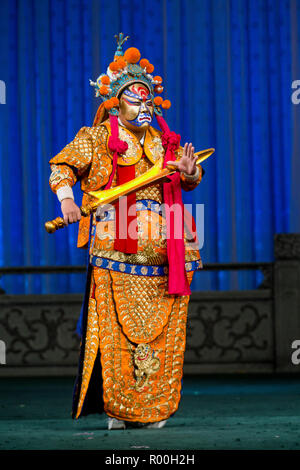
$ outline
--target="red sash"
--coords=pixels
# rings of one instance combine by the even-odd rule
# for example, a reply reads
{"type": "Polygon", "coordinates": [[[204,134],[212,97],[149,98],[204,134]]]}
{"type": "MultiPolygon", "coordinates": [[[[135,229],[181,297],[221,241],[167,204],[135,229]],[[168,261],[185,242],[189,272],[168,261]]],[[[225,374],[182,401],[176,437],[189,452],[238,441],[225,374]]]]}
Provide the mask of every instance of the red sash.
{"type": "MultiPolygon", "coordinates": [[[[115,212],[116,220],[114,249],[126,253],[137,253],[137,227],[136,204],[136,192],[134,192],[118,200],[115,205],[115,212]]],[[[135,165],[125,166],[117,165],[117,184],[118,186],[135,178],[135,165]]]]}

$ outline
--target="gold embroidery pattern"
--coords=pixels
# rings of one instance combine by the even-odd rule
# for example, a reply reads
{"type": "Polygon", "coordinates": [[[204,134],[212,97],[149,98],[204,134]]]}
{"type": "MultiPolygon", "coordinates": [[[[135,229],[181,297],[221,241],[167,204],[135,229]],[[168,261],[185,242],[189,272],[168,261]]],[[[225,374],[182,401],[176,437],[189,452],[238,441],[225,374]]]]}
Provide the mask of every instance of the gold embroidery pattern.
{"type": "MultiPolygon", "coordinates": [[[[119,126],[119,138],[124,141],[128,143],[128,148],[126,152],[119,156],[117,164],[121,165],[131,165],[137,163],[141,159],[143,152],[140,142],[137,137],[126,128],[120,125],[119,126]]],[[[164,150],[161,141],[161,132],[150,126],[147,130],[144,143],[144,151],[150,162],[154,163],[160,158],[164,157],[164,150]]],[[[102,126],[105,126],[107,130],[109,135],[111,135],[111,132],[109,120],[102,122],[102,126]]],[[[107,147],[107,152],[110,153],[108,146],[107,147]]]]}
{"type": "MultiPolygon", "coordinates": [[[[162,202],[162,184],[155,184],[145,188],[137,191],[136,194],[136,200],[149,199],[156,201],[161,204],[162,202]]],[[[136,168],[135,175],[136,177],[144,173],[150,169],[153,165],[148,159],[149,158],[143,158],[136,164],[136,168]]]]}
{"type": "Polygon", "coordinates": [[[146,155],[152,163],[156,163],[158,160],[163,158],[165,153],[164,149],[162,145],[161,134],[161,132],[152,127],[149,127],[147,132],[146,133],[144,144],[144,151],[146,155]]]}
{"type": "Polygon", "coordinates": [[[104,391],[103,395],[105,412],[110,416],[124,418],[135,421],[142,419],[150,420],[154,421],[159,419],[159,410],[156,405],[162,400],[167,402],[167,397],[161,393],[155,403],[150,403],[144,393],[140,395],[135,389],[134,365],[131,356],[131,352],[132,348],[127,339],[122,332],[114,308],[113,294],[110,288],[111,284],[109,277],[109,273],[97,268],[95,275],[97,287],[96,292],[97,306],[99,314],[101,357],[103,372],[103,383],[104,391]],[[145,410],[145,398],[147,403],[145,410]]]}
{"type": "MultiPolygon", "coordinates": [[[[117,321],[111,284],[110,272],[100,268],[93,269],[96,285],[95,295],[97,304],[99,327],[101,358],[103,381],[103,391],[104,409],[106,413],[110,410],[114,411],[124,407],[123,400],[119,402],[122,392],[126,388],[124,381],[122,369],[122,356],[121,351],[124,352],[125,360],[130,366],[130,352],[124,335],[121,335],[121,331],[117,321]]],[[[128,395],[127,400],[131,401],[131,397],[128,395]]]]}
{"type": "Polygon", "coordinates": [[[202,179],[202,169],[200,169],[199,174],[199,175],[196,181],[189,181],[182,172],[180,175],[181,183],[181,185],[182,189],[185,191],[190,191],[196,188],[201,181],[202,179]]]}
{"type": "Polygon", "coordinates": [[[127,254],[122,252],[116,251],[112,251],[97,249],[94,248],[92,252],[93,255],[98,257],[111,259],[115,261],[127,263],[132,264],[139,264],[149,266],[163,265],[167,263],[167,255],[163,253],[159,253],[153,250],[153,246],[149,244],[141,251],[135,254],[127,254]]]}
{"type": "MultiPolygon", "coordinates": [[[[184,354],[186,342],[186,325],[189,296],[182,296],[175,299],[177,300],[176,304],[177,314],[172,315],[168,324],[168,330],[166,336],[166,348],[165,373],[167,377],[170,377],[169,382],[171,388],[170,393],[172,398],[171,405],[171,414],[177,410],[180,401],[181,381],[183,373],[184,354]]],[[[190,284],[193,276],[193,271],[186,274],[190,284]]]]}
{"type": "Polygon", "coordinates": [[[93,153],[93,149],[92,134],[90,133],[93,128],[83,127],[79,131],[72,142],[65,146],[63,150],[50,160],[50,164],[58,164],[65,163],[76,168],[81,175],[86,169],[91,162],[93,153]]]}
{"type": "Polygon", "coordinates": [[[97,190],[103,186],[108,182],[112,169],[112,162],[106,148],[106,144],[108,133],[104,126],[100,126],[97,128],[91,128],[94,129],[93,134],[94,140],[93,144],[94,150],[94,155],[90,169],[88,175],[82,179],[81,186],[82,190],[87,191],[97,190]]]}
{"type": "MultiPolygon", "coordinates": [[[[136,136],[123,126],[119,125],[119,138],[124,141],[128,144],[128,148],[125,153],[120,155],[117,161],[118,165],[122,165],[126,166],[135,164],[142,156],[142,148],[138,139],[136,136]]],[[[108,146],[108,139],[111,134],[111,129],[109,120],[103,122],[101,126],[106,128],[108,137],[106,140],[106,152],[112,157],[112,155],[108,146]]]]}
{"type": "Polygon", "coordinates": [[[87,324],[86,339],[84,357],[82,377],[82,382],[79,399],[77,412],[76,417],[80,415],[88,387],[98,350],[99,346],[99,335],[98,316],[96,306],[96,300],[91,298],[89,300],[88,320],[87,324]]]}
{"type": "MultiPolygon", "coordinates": [[[[58,154],[50,160],[50,164],[66,164],[77,169],[79,177],[81,177],[81,190],[86,191],[97,190],[107,183],[112,167],[111,159],[108,154],[106,148],[106,142],[108,133],[105,127],[100,126],[98,127],[84,127],[80,129],[74,140],[70,143],[58,154]]],[[[57,165],[56,170],[59,170],[57,165]]],[[[57,178],[57,173],[55,177],[57,178]]]]}
{"type": "Polygon", "coordinates": [[[59,186],[62,182],[64,182],[63,186],[70,185],[68,186],[72,186],[76,183],[76,178],[71,168],[66,165],[51,165],[51,174],[49,179],[49,183],[52,190],[52,191],[56,192],[59,186]]]}
{"type": "Polygon", "coordinates": [[[185,259],[186,263],[188,262],[200,260],[200,266],[202,269],[202,263],[199,251],[197,250],[187,250],[186,248],[185,255],[185,259]]]}
{"type": "MultiPolygon", "coordinates": [[[[71,187],[76,181],[76,177],[71,167],[76,168],[81,182],[81,189],[84,191],[97,190],[107,183],[111,172],[112,166],[111,159],[106,150],[106,143],[108,134],[107,129],[103,126],[97,127],[84,127],[80,129],[73,141],[68,144],[62,151],[50,160],[51,169],[55,171],[50,178],[51,189],[55,192],[62,184],[63,179],[68,175],[67,181],[71,187]],[[67,170],[68,164],[70,168],[67,170]]],[[[77,247],[84,247],[87,245],[89,232],[89,217],[81,218],[79,225],[78,242],[77,247]]],[[[81,204],[83,205],[88,202],[88,197],[85,193],[81,204]]]]}
{"type": "Polygon", "coordinates": [[[148,276],[132,276],[117,272],[111,271],[113,286],[114,296],[118,318],[125,334],[132,343],[148,343],[152,341],[159,335],[166,324],[174,301],[174,296],[167,295],[167,276],[161,276],[154,277],[148,276]]]}
{"type": "Polygon", "coordinates": [[[149,376],[158,371],[160,367],[160,362],[158,358],[154,356],[154,352],[148,344],[141,343],[137,347],[134,354],[134,362],[137,368],[135,371],[136,378],[137,378],[135,387],[137,391],[142,391],[148,384],[149,376]]]}
{"type": "Polygon", "coordinates": [[[136,196],[138,202],[138,200],[146,199],[150,199],[155,201],[161,204],[162,202],[162,188],[160,184],[155,184],[157,185],[152,185],[146,188],[140,190],[136,192],[136,196]]]}
{"type": "MultiPolygon", "coordinates": [[[[137,211],[138,237],[138,252],[135,254],[127,254],[114,250],[115,228],[115,220],[97,222],[97,226],[95,241],[91,248],[91,254],[98,257],[110,259],[116,261],[132,264],[141,264],[147,266],[168,264],[167,252],[166,223],[164,218],[160,215],[153,211],[137,211]]],[[[185,258],[186,262],[194,261],[200,259],[199,250],[195,248],[196,244],[187,242],[187,234],[185,231],[185,258]]]]}
{"type": "MultiPolygon", "coordinates": [[[[160,358],[161,365],[159,370],[148,377],[148,385],[141,391],[137,391],[134,366],[134,348],[124,334],[118,322],[110,275],[111,273],[100,268],[94,268],[94,274],[96,285],[95,291],[99,321],[99,329],[104,392],[103,394],[105,411],[109,416],[130,421],[151,422],[167,419],[179,406],[182,372],[185,344],[185,329],[189,296],[176,297],[168,322],[160,335],[150,345],[160,358]]],[[[188,272],[189,283],[191,282],[193,274],[188,272]]]]}
{"type": "MultiPolygon", "coordinates": [[[[97,222],[97,227],[95,241],[92,250],[93,255],[104,257],[118,261],[128,262],[134,264],[148,264],[152,265],[165,264],[167,261],[166,228],[162,217],[154,212],[137,211],[138,235],[138,247],[139,251],[144,253],[142,260],[139,252],[137,256],[140,261],[136,260],[134,255],[132,260],[125,259],[122,253],[114,252],[115,224],[115,220],[97,222]],[[112,254],[99,254],[103,251],[112,254]],[[145,260],[146,257],[150,258],[149,261],[145,260]]],[[[140,199],[150,199],[162,204],[162,185],[153,185],[136,193],[137,201],[140,199]]],[[[142,158],[135,166],[135,175],[136,177],[143,173],[153,166],[151,162],[146,158],[142,158]]]]}
{"type": "Polygon", "coordinates": [[[119,125],[119,138],[127,143],[128,147],[127,151],[118,158],[118,165],[132,165],[139,161],[142,156],[142,148],[137,138],[125,128],[119,125]]]}

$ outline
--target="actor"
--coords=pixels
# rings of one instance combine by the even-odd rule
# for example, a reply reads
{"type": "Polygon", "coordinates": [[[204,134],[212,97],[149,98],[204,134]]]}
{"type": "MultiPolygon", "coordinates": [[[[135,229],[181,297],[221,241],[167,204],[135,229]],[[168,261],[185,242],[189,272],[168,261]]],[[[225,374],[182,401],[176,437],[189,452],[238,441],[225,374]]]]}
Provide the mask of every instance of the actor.
{"type": "Polygon", "coordinates": [[[199,251],[191,234],[195,232],[192,219],[187,212],[183,215],[181,188],[187,191],[194,189],[202,179],[202,167],[197,165],[192,144],[186,144],[183,148],[179,146],[180,136],[170,131],[162,116],[161,106],[166,110],[172,103],[153,94],[163,92],[161,76],[153,76],[154,66],[146,59],[142,59],[139,50],[132,47],[123,52],[122,47],[127,38],[121,33],[117,38],[118,46],[114,59],[103,74],[92,84],[103,101],[98,110],[92,127],[82,127],[72,142],[50,161],[51,168],[50,185],[60,201],[65,225],[79,221],[78,247],[89,249],[89,264],[85,300],[82,312],[82,337],[79,370],[74,392],[73,417],[78,417],[91,413],[105,411],[109,418],[109,429],[116,429],[135,424],[150,427],[162,427],[179,406],[185,345],[187,312],[193,271],[202,267],[199,251]],[[74,201],[72,186],[79,180],[84,193],[83,204],[87,204],[91,199],[89,192],[111,188],[132,180],[147,171],[159,161],[163,167],[172,164],[177,170],[168,182],[153,184],[118,200],[115,206],[97,210],[91,217],[82,217],[79,208],[74,201]],[[160,131],[151,126],[155,113],[160,131]],[[173,205],[181,209],[181,218],[177,211],[172,211],[173,205]]]}

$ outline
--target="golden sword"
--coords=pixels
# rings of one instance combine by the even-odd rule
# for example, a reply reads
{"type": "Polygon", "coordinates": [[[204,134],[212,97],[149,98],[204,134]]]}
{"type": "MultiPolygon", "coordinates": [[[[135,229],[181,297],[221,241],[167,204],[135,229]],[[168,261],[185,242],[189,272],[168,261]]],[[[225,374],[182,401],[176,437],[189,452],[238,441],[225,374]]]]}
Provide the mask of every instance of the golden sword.
{"type": "MultiPolygon", "coordinates": [[[[115,202],[119,198],[146,187],[152,184],[160,182],[160,183],[169,181],[169,177],[177,171],[175,167],[170,163],[166,168],[162,169],[163,160],[161,159],[146,172],[134,179],[121,185],[105,190],[91,191],[85,193],[94,198],[94,201],[80,208],[81,215],[85,217],[96,211],[99,206],[115,202]]],[[[58,229],[66,226],[63,217],[58,217],[55,219],[45,223],[45,228],[48,233],[53,233],[58,229]]],[[[212,155],[216,149],[211,148],[197,152],[194,155],[198,157],[196,161],[197,166],[212,155]]]]}

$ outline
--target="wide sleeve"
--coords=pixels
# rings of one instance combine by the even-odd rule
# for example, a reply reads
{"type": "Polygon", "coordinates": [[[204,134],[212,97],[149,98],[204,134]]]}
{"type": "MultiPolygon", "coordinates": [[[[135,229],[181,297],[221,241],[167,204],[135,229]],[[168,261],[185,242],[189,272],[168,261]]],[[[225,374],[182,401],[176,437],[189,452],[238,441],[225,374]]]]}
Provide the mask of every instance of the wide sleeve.
{"type": "Polygon", "coordinates": [[[190,177],[190,176],[183,174],[185,173],[180,173],[181,185],[182,189],[185,191],[190,191],[196,188],[201,181],[204,174],[204,171],[201,165],[197,165],[197,169],[198,169],[195,175],[190,177]]]}
{"type": "Polygon", "coordinates": [[[88,127],[82,127],[73,140],[54,157],[50,161],[51,174],[49,179],[49,183],[52,190],[56,194],[64,188],[71,188],[76,182],[79,179],[87,172],[92,160],[94,143],[93,141],[93,137],[88,127]]]}

